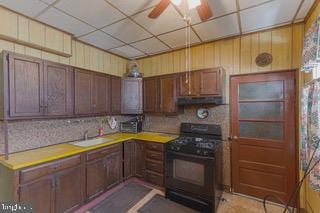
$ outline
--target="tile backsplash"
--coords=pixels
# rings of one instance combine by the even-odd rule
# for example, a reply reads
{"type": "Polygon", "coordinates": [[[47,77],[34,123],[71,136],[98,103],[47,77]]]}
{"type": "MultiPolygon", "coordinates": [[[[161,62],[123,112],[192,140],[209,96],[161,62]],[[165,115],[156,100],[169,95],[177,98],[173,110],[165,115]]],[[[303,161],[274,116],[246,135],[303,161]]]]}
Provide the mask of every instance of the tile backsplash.
{"type": "MultiPolygon", "coordinates": [[[[117,132],[119,129],[118,127],[112,130],[107,123],[102,122],[106,117],[89,117],[91,118],[64,119],[38,120],[10,121],[8,125],[8,130],[9,152],[12,153],[56,144],[66,142],[82,139],[86,130],[90,131],[89,132],[89,137],[97,136],[99,127],[101,126],[104,128],[104,132],[107,133],[117,132]]],[[[4,142],[3,123],[0,122],[0,154],[4,154],[4,142]]],[[[115,116],[118,122],[117,123],[128,120],[132,117],[124,116],[115,116]]]]}

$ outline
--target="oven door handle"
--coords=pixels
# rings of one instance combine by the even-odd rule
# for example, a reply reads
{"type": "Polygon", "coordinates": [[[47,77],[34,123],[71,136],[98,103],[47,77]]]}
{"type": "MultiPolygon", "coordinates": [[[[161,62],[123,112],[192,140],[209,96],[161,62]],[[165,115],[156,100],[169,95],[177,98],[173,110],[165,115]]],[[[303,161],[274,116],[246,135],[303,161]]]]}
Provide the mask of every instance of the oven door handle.
{"type": "Polygon", "coordinates": [[[185,157],[189,157],[199,159],[208,160],[212,160],[215,158],[213,157],[208,157],[196,155],[182,153],[173,151],[167,151],[168,154],[172,154],[185,157]]]}

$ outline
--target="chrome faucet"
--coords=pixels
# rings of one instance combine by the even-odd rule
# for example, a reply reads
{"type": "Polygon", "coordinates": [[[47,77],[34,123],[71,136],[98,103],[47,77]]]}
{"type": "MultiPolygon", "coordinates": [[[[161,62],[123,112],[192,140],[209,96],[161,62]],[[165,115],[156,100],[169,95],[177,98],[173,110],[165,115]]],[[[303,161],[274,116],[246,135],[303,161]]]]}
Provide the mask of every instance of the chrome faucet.
{"type": "Polygon", "coordinates": [[[88,140],[88,134],[89,130],[86,130],[84,133],[84,140],[88,140]]]}

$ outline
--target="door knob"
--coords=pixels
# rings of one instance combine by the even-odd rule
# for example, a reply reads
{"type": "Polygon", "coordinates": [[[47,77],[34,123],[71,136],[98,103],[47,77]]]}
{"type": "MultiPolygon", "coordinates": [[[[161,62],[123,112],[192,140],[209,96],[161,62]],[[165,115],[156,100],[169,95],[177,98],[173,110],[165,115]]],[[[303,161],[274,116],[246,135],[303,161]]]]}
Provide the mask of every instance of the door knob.
{"type": "Polygon", "coordinates": [[[238,140],[238,137],[237,136],[233,136],[233,137],[234,140],[238,140]]]}

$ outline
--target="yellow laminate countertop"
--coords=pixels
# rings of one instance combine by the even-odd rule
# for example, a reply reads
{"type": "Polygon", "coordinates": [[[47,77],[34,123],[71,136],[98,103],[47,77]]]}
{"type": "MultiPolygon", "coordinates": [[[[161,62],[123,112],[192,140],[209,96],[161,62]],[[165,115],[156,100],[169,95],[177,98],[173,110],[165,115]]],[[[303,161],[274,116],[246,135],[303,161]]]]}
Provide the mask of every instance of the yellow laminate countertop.
{"type": "Polygon", "coordinates": [[[55,160],[77,154],[91,150],[104,147],[121,142],[133,139],[138,140],[153,142],[162,143],[166,143],[178,137],[177,135],[166,134],[162,133],[148,132],[143,132],[139,133],[117,133],[105,135],[100,138],[105,138],[108,142],[88,147],[81,147],[67,143],[59,144],[26,151],[10,154],[8,160],[4,160],[4,156],[0,156],[0,164],[14,170],[23,168],[55,160]]]}

